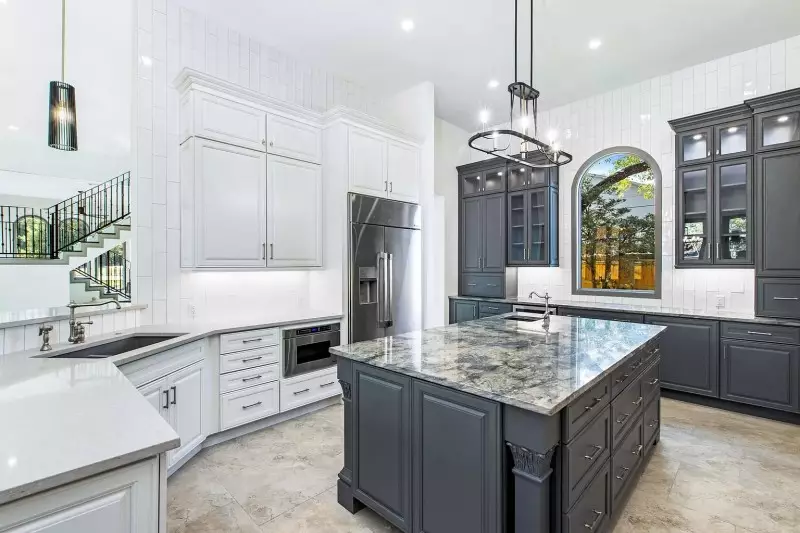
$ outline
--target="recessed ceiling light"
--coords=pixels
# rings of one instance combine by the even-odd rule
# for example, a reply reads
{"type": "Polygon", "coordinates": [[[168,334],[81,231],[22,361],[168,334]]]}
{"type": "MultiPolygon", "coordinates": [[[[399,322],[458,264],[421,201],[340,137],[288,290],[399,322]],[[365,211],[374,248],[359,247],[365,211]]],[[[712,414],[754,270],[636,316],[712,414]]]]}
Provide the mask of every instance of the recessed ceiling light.
{"type": "Polygon", "coordinates": [[[778,117],[777,121],[781,123],[784,123],[788,121],[789,120],[789,116],[786,115],[778,117]]]}
{"type": "Polygon", "coordinates": [[[488,109],[484,109],[480,111],[479,116],[479,121],[483,124],[487,123],[490,115],[488,109]]]}
{"type": "Polygon", "coordinates": [[[734,126],[733,127],[729,127],[727,130],[727,132],[732,134],[738,132],[738,127],[734,126]]]}
{"type": "Polygon", "coordinates": [[[593,39],[589,41],[588,45],[591,50],[595,50],[599,48],[602,44],[602,41],[599,39],[593,39]]]}
{"type": "MultiPolygon", "coordinates": [[[[19,129],[20,128],[14,125],[9,125],[8,128],[8,130],[13,131],[18,131],[19,129]]],[[[3,1],[1,0],[0,0],[1,3],[3,1]]]]}
{"type": "Polygon", "coordinates": [[[488,87],[491,89],[497,88],[499,86],[499,82],[497,80],[493,79],[488,82],[488,87]]]}
{"type": "Polygon", "coordinates": [[[152,58],[148,56],[144,56],[144,54],[141,58],[143,65],[147,66],[151,66],[152,64],[152,58]]]}
{"type": "Polygon", "coordinates": [[[411,32],[415,27],[414,21],[411,19],[404,19],[401,23],[401,28],[406,32],[411,32]]]}
{"type": "Polygon", "coordinates": [[[703,135],[699,134],[695,134],[692,138],[692,139],[697,141],[702,139],[703,137],[703,135]]]}

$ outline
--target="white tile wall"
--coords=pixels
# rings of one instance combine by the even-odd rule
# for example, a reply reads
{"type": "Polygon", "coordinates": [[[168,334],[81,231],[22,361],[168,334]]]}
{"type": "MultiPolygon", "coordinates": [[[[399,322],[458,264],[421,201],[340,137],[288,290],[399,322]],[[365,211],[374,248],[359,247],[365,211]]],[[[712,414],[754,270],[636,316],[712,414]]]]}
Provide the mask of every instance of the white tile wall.
{"type": "Polygon", "coordinates": [[[345,105],[366,112],[377,110],[378,100],[370,98],[364,88],[338,76],[298,62],[280,51],[250,38],[179,5],[178,0],[138,0],[137,60],[138,64],[137,119],[137,171],[134,186],[137,191],[137,204],[134,218],[137,226],[136,251],[137,301],[151,306],[141,314],[142,324],[191,320],[190,305],[195,307],[197,317],[206,316],[212,311],[222,315],[248,305],[262,306],[269,302],[291,305],[309,305],[307,274],[278,272],[246,273],[248,284],[232,282],[228,273],[202,273],[181,272],[179,264],[178,94],[171,84],[182,68],[190,67],[271,96],[311,109],[323,111],[336,105],[345,105]]]}
{"type": "Polygon", "coordinates": [[[549,290],[558,300],[569,300],[673,306],[702,310],[716,307],[717,295],[725,297],[726,310],[752,311],[754,307],[754,274],[752,269],[698,270],[674,270],[674,137],[667,120],[740,103],[746,99],[800,86],[800,36],[732,55],[569,104],[540,114],[540,131],[556,130],[565,149],[574,156],[573,162],[561,168],[559,268],[520,268],[518,293],[526,296],[532,289],[549,290]],[[662,297],[661,301],[613,297],[572,296],[571,291],[571,188],[577,169],[595,152],[618,145],[628,145],[648,151],[660,164],[662,175],[662,297]]]}

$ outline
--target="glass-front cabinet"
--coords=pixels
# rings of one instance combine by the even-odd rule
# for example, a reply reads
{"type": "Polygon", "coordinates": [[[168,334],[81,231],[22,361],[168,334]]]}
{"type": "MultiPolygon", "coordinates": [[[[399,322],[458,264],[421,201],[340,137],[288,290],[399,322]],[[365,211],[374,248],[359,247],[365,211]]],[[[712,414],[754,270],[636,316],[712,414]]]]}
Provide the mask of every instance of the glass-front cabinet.
{"type": "Polygon", "coordinates": [[[509,165],[507,178],[509,191],[520,190],[537,187],[549,186],[550,185],[557,186],[557,179],[553,177],[557,174],[557,169],[545,168],[533,168],[523,165],[509,165]]]}
{"type": "Polygon", "coordinates": [[[761,113],[756,115],[758,127],[757,136],[758,150],[766,150],[788,148],[796,146],[800,146],[800,106],[792,108],[784,109],[767,113],[761,113]]]}
{"type": "Polygon", "coordinates": [[[546,246],[547,242],[547,214],[548,190],[544,188],[533,190],[528,193],[528,212],[527,261],[530,263],[541,263],[547,260],[546,246]]]}
{"type": "Polygon", "coordinates": [[[506,167],[500,167],[494,169],[483,171],[477,171],[460,175],[461,187],[461,196],[465,197],[488,194],[505,191],[506,177],[506,167]]]}
{"type": "Polygon", "coordinates": [[[507,260],[509,264],[520,265],[525,264],[526,260],[527,252],[526,213],[527,195],[524,191],[519,193],[508,194],[507,198],[508,204],[507,208],[508,224],[507,232],[508,240],[507,260]]]}
{"type": "Polygon", "coordinates": [[[701,165],[694,167],[679,168],[677,172],[677,181],[676,216],[679,223],[676,238],[676,264],[685,266],[696,264],[710,265],[712,261],[711,249],[712,235],[712,196],[711,192],[712,184],[712,165],[701,165]]]}
{"type": "Polygon", "coordinates": [[[507,194],[507,211],[508,237],[507,260],[509,266],[558,266],[557,231],[558,209],[558,190],[552,187],[539,187],[532,189],[507,194]]]}
{"type": "Polygon", "coordinates": [[[715,161],[752,155],[752,119],[739,120],[741,121],[729,122],[721,125],[715,126],[714,131],[715,153],[715,161]]]}
{"type": "Polygon", "coordinates": [[[677,135],[676,153],[679,165],[690,165],[709,162],[713,159],[712,152],[713,140],[713,129],[709,127],[683,132],[677,135]]]}
{"type": "Polygon", "coordinates": [[[715,163],[714,169],[715,205],[715,248],[714,260],[715,264],[742,265],[753,264],[752,227],[752,210],[753,186],[752,172],[753,166],[752,157],[715,163]]]}

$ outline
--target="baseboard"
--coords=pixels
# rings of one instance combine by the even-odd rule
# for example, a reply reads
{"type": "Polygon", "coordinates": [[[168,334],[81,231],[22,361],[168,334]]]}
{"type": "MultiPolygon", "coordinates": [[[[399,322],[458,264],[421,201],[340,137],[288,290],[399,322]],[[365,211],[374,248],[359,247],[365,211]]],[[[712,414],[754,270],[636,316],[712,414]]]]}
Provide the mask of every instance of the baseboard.
{"type": "Polygon", "coordinates": [[[800,414],[744,404],[716,398],[697,395],[684,392],[666,389],[662,387],[662,397],[733,412],[798,425],[800,425],[800,414]]]}

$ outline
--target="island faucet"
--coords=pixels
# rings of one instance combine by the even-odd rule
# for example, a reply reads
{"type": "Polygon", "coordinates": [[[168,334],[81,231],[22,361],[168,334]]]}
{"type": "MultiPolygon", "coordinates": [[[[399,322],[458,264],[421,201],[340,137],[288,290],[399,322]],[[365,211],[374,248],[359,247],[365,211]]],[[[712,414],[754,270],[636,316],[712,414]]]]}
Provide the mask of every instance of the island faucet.
{"type": "Polygon", "coordinates": [[[545,309],[543,319],[544,323],[547,324],[549,323],[549,319],[551,314],[549,302],[552,298],[546,290],[543,296],[534,290],[529,294],[529,299],[533,297],[534,295],[545,300],[545,309]]]}
{"type": "Polygon", "coordinates": [[[85,341],[85,330],[84,325],[94,324],[92,321],[82,322],[76,320],[75,315],[75,309],[82,307],[94,307],[113,303],[117,309],[121,309],[119,302],[114,300],[107,302],[100,302],[81,304],[72,302],[66,306],[70,309],[70,317],[69,322],[70,334],[68,340],[68,342],[75,344],[82,343],[85,341]]]}

